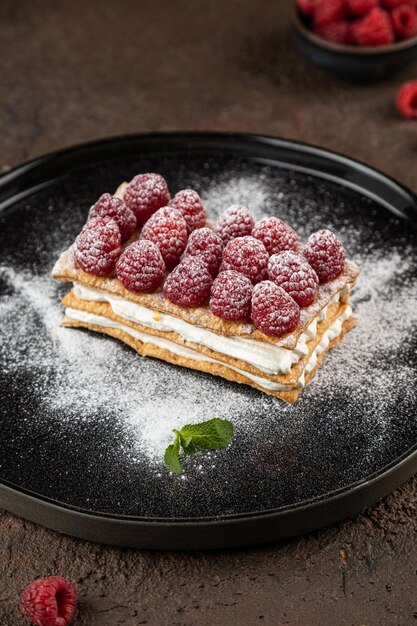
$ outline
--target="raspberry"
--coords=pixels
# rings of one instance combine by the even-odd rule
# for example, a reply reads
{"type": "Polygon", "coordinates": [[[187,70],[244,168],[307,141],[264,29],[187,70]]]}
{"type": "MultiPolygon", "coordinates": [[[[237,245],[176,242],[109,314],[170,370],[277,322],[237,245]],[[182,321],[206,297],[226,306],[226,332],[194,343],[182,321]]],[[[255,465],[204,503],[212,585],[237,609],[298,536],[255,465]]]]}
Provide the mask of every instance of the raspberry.
{"type": "Polygon", "coordinates": [[[321,283],[324,283],[334,279],[340,275],[343,270],[345,263],[345,253],[342,244],[336,236],[330,230],[324,229],[312,234],[309,238],[303,252],[304,256],[315,271],[321,283]]]}
{"type": "Polygon", "coordinates": [[[359,45],[370,46],[377,46],[391,44],[394,40],[394,33],[390,18],[388,13],[379,7],[373,9],[365,16],[355,21],[351,24],[351,34],[353,42],[359,45]]]}
{"type": "Polygon", "coordinates": [[[351,15],[356,16],[363,15],[368,13],[374,8],[379,6],[379,0],[347,0],[347,4],[348,10],[351,15]]]}
{"type": "Polygon", "coordinates": [[[268,272],[270,280],[282,288],[295,300],[300,307],[306,307],[314,301],[319,281],[318,277],[316,273],[303,256],[292,251],[286,251],[270,257],[268,265],[268,272]]]}
{"type": "Polygon", "coordinates": [[[274,254],[286,250],[296,250],[299,242],[298,237],[293,229],[281,220],[275,217],[268,217],[262,219],[256,223],[251,235],[263,243],[269,254],[274,254]]]}
{"type": "Polygon", "coordinates": [[[161,175],[153,173],[148,173],[144,174],[140,174],[134,177],[125,190],[123,199],[127,205],[137,217],[138,224],[143,224],[153,214],[160,208],[167,205],[170,200],[170,196],[167,184],[165,180],[161,175]]]}
{"type": "Polygon", "coordinates": [[[164,287],[164,294],[166,298],[175,304],[184,307],[194,307],[203,305],[208,299],[213,280],[205,264],[197,258],[189,256],[182,260],[180,264],[172,271],[167,278],[164,287]]]}
{"type": "Polygon", "coordinates": [[[21,597],[21,608],[23,613],[34,623],[38,626],[67,626],[71,621],[74,615],[77,600],[75,588],[71,582],[61,577],[55,576],[35,581],[27,586],[24,590],[21,597]]]}
{"type": "Polygon", "coordinates": [[[293,300],[291,296],[273,282],[268,280],[259,283],[254,288],[252,299],[251,315],[254,325],[266,335],[277,336],[291,332],[297,327],[300,319],[300,309],[297,303],[293,300]]]}
{"type": "Polygon", "coordinates": [[[223,243],[219,236],[210,229],[206,227],[200,228],[192,232],[188,240],[184,255],[189,256],[197,257],[205,263],[212,276],[215,277],[218,271],[221,262],[223,249],[223,243]]]}
{"type": "Polygon", "coordinates": [[[345,20],[343,21],[335,22],[335,23],[315,28],[314,32],[321,37],[325,39],[334,43],[343,44],[347,44],[351,43],[351,36],[350,23],[345,20]]]}
{"type": "Polygon", "coordinates": [[[109,273],[113,270],[121,252],[121,236],[117,224],[113,219],[97,217],[90,220],[83,228],[81,232],[77,237],[74,244],[74,252],[75,258],[80,268],[87,273],[98,276],[102,276],[109,273]]]}
{"type": "Polygon", "coordinates": [[[161,208],[147,221],[142,230],[141,234],[141,238],[153,241],[159,248],[166,265],[167,269],[171,269],[178,263],[187,243],[188,234],[186,223],[181,213],[176,209],[170,206],[161,208]]]}
{"type": "Polygon", "coordinates": [[[311,16],[314,12],[319,1],[320,0],[296,0],[296,3],[298,8],[300,12],[301,13],[306,16],[311,16]]]}
{"type": "Polygon", "coordinates": [[[194,190],[186,189],[177,193],[171,202],[174,207],[181,212],[187,224],[188,231],[189,233],[204,226],[207,220],[207,212],[203,204],[199,195],[194,190]]]}
{"type": "Polygon", "coordinates": [[[250,316],[251,302],[251,298],[253,290],[253,286],[249,278],[233,270],[229,270],[220,273],[213,283],[211,290],[211,297],[209,305],[212,312],[216,315],[230,321],[248,320],[250,316]]]}
{"type": "Polygon", "coordinates": [[[417,35],[417,8],[409,5],[404,5],[393,10],[391,14],[391,18],[394,30],[398,39],[407,39],[417,35]]]}
{"type": "Polygon", "coordinates": [[[398,92],[396,100],[396,105],[398,110],[404,117],[412,119],[417,119],[417,80],[413,80],[403,85],[398,92]]]}
{"type": "Polygon", "coordinates": [[[405,4],[409,4],[413,5],[416,4],[415,0],[381,0],[380,4],[385,8],[389,10],[391,10],[405,4]]]}
{"type": "Polygon", "coordinates": [[[89,210],[88,219],[99,217],[110,217],[116,222],[119,228],[121,236],[123,242],[129,239],[135,230],[137,221],[135,215],[121,199],[111,195],[105,192],[89,210]]]}
{"type": "Polygon", "coordinates": [[[220,236],[223,241],[224,245],[235,238],[250,235],[255,223],[254,219],[248,208],[242,205],[232,205],[221,214],[215,225],[215,232],[220,236]]]}
{"type": "Polygon", "coordinates": [[[317,3],[314,13],[314,27],[317,28],[341,21],[347,16],[347,7],[346,0],[322,0],[317,3]]]}
{"type": "Polygon", "coordinates": [[[162,282],[165,276],[165,264],[159,248],[152,241],[144,240],[140,240],[134,242],[127,247],[120,257],[116,265],[117,276],[120,281],[129,291],[136,292],[154,292],[162,282]]]}
{"type": "Polygon", "coordinates": [[[227,244],[224,251],[220,271],[230,270],[234,270],[248,277],[254,285],[267,277],[267,268],[269,256],[262,242],[250,236],[235,238],[227,244]]]}

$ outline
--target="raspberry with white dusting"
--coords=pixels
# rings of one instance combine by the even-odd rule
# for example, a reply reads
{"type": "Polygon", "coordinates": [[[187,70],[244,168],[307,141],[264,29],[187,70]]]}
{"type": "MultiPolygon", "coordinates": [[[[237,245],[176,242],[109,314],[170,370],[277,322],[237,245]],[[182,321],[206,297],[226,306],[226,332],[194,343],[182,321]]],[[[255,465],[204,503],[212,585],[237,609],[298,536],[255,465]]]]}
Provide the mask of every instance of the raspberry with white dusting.
{"type": "Polygon", "coordinates": [[[338,277],[342,272],[345,265],[345,254],[342,243],[331,231],[325,229],[315,232],[310,236],[304,249],[303,253],[308,262],[316,272],[321,283],[325,283],[338,277]]]}
{"type": "Polygon", "coordinates": [[[118,225],[113,219],[106,217],[104,218],[98,217],[90,220],[83,228],[81,232],[77,237],[74,244],[74,254],[77,264],[84,272],[98,276],[103,276],[108,274],[113,270],[121,252],[121,237],[118,225]]]}
{"type": "Polygon", "coordinates": [[[209,305],[212,312],[219,317],[231,321],[241,321],[250,320],[251,300],[253,290],[253,286],[249,278],[233,270],[227,270],[219,274],[212,285],[211,292],[211,296],[209,305]]]}
{"type": "Polygon", "coordinates": [[[212,276],[215,277],[218,271],[221,262],[223,250],[223,244],[221,239],[215,232],[205,226],[204,228],[200,228],[192,232],[188,240],[184,255],[189,256],[197,257],[205,263],[212,276]]]}
{"type": "Polygon", "coordinates": [[[171,205],[181,212],[187,224],[188,232],[190,233],[195,230],[201,228],[206,224],[207,218],[207,212],[198,193],[191,189],[187,189],[180,191],[176,194],[171,202],[171,205]]]}
{"type": "Polygon", "coordinates": [[[230,270],[234,270],[246,276],[255,284],[267,278],[267,268],[269,256],[262,242],[250,236],[235,238],[227,244],[224,251],[220,271],[230,270]]]}
{"type": "Polygon", "coordinates": [[[155,243],[160,250],[166,265],[167,269],[173,268],[179,261],[187,243],[188,233],[186,223],[181,213],[176,209],[170,206],[159,209],[146,223],[141,232],[141,239],[149,240],[155,243]]]}
{"type": "Polygon", "coordinates": [[[300,308],[290,295],[272,281],[262,281],[254,287],[252,298],[251,317],[255,326],[265,334],[269,336],[280,336],[286,333],[292,332],[298,326],[300,319],[300,308]]]}
{"type": "Polygon", "coordinates": [[[299,242],[298,236],[293,229],[280,219],[272,216],[264,218],[257,222],[254,227],[252,232],[252,236],[260,240],[264,245],[270,255],[278,253],[287,250],[297,250],[299,242]]]}
{"type": "Polygon", "coordinates": [[[314,301],[316,294],[319,281],[317,274],[307,261],[303,256],[292,251],[285,251],[278,254],[275,254],[270,257],[268,265],[268,272],[270,280],[282,288],[302,307],[308,306],[314,301]]]}
{"type": "Polygon", "coordinates": [[[164,260],[158,247],[152,241],[144,240],[139,240],[130,244],[122,254],[117,262],[116,267],[117,277],[127,290],[134,292],[154,292],[162,282],[166,273],[164,260]]]}
{"type": "Polygon", "coordinates": [[[88,216],[88,220],[97,217],[110,217],[116,222],[119,228],[121,236],[123,242],[129,239],[135,230],[137,222],[135,214],[132,211],[119,197],[112,196],[108,193],[103,193],[95,204],[91,206],[88,216]]]}
{"type": "Polygon", "coordinates": [[[235,238],[250,235],[255,224],[254,218],[249,210],[246,206],[237,204],[229,207],[221,214],[216,223],[215,228],[215,232],[220,236],[223,241],[224,245],[235,238]]]}
{"type": "Polygon", "coordinates": [[[183,259],[179,265],[170,273],[165,282],[164,289],[164,294],[166,298],[178,306],[187,307],[196,307],[205,304],[208,299],[213,280],[205,264],[197,258],[189,256],[183,259]]]}
{"type": "Polygon", "coordinates": [[[153,214],[160,208],[167,205],[170,200],[169,190],[166,181],[161,175],[154,173],[146,173],[135,176],[124,191],[123,200],[136,216],[138,224],[143,224],[153,214]]]}

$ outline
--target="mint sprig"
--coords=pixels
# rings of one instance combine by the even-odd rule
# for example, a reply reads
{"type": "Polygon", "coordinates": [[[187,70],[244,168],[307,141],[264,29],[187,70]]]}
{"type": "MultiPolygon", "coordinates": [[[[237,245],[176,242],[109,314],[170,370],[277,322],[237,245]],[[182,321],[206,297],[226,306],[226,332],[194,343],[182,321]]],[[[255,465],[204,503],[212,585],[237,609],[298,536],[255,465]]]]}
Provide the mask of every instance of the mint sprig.
{"type": "Polygon", "coordinates": [[[193,455],[202,450],[215,450],[224,448],[229,444],[233,435],[233,425],[230,421],[216,418],[197,424],[191,424],[183,426],[180,430],[173,430],[176,436],[174,443],[168,446],[166,449],[164,457],[165,464],[172,473],[178,474],[182,473],[182,466],[179,458],[181,449],[184,454],[189,455],[193,455]]]}

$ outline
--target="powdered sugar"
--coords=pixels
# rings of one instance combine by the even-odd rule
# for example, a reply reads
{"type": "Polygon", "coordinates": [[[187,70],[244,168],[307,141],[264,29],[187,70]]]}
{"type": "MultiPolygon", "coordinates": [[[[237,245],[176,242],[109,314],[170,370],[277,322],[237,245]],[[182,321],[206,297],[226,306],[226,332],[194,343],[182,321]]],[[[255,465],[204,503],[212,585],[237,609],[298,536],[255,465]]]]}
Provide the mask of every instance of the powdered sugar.
{"type": "Polygon", "coordinates": [[[131,427],[130,435],[137,441],[140,452],[160,464],[166,442],[172,435],[172,428],[180,428],[186,422],[204,421],[209,413],[219,411],[225,416],[238,416],[244,405],[244,398],[239,402],[236,393],[222,399],[222,410],[219,406],[217,380],[209,376],[204,382],[198,374],[194,390],[189,379],[186,385],[181,383],[183,371],[157,361],[139,358],[135,353],[125,350],[115,340],[61,327],[62,312],[59,302],[58,286],[48,276],[36,277],[27,272],[17,273],[10,267],[1,265],[0,276],[14,292],[3,297],[0,303],[0,315],[3,322],[0,332],[3,375],[12,374],[17,370],[47,372],[52,369],[58,374],[54,381],[39,375],[40,392],[45,413],[64,408],[67,420],[87,421],[93,412],[107,411],[109,405],[122,416],[126,426],[131,427]]]}
{"type": "Polygon", "coordinates": [[[234,174],[232,177],[226,176],[224,180],[210,181],[203,189],[201,194],[204,202],[207,207],[210,219],[215,218],[237,202],[245,207],[248,207],[255,219],[259,219],[270,213],[266,212],[269,195],[269,191],[264,182],[259,176],[239,175],[234,174]]]}
{"type": "MultiPolygon", "coordinates": [[[[387,220],[379,223],[377,214],[370,212],[358,227],[324,185],[304,186],[270,173],[266,167],[259,176],[236,174],[217,183],[207,175],[198,188],[209,210],[209,219],[234,201],[246,203],[258,218],[276,212],[304,238],[322,226],[334,229],[363,271],[352,300],[359,323],[338,349],[329,354],[312,384],[303,392],[298,403],[292,407],[239,385],[149,359],[143,359],[113,339],[59,326],[63,315],[58,301],[67,288],[56,284],[50,279],[48,269],[18,269],[7,257],[0,267],[0,281],[3,285],[0,297],[0,333],[1,377],[9,381],[11,393],[24,393],[17,385],[28,372],[36,382],[36,409],[25,420],[28,441],[42,423],[58,437],[71,431],[80,439],[93,426],[107,433],[109,438],[108,463],[114,466],[116,475],[123,463],[132,470],[144,463],[154,478],[155,493],[166,484],[167,475],[162,462],[164,450],[173,437],[172,429],[214,417],[230,419],[235,425],[236,433],[230,449],[185,461],[187,482],[203,472],[211,503],[219,492],[218,511],[232,510],[233,490],[225,486],[222,479],[227,475],[237,494],[240,489],[232,475],[242,469],[240,497],[245,490],[242,476],[249,472],[263,445],[287,445],[298,450],[302,444],[304,458],[315,459],[316,466],[308,466],[312,477],[319,477],[311,488],[311,495],[317,495],[317,480],[321,491],[360,476],[385,458],[385,450],[392,445],[396,431],[392,423],[400,406],[402,418],[413,429],[411,417],[416,401],[415,381],[416,377],[415,332],[417,325],[417,284],[414,251],[398,234],[392,241],[384,232],[397,227],[387,220]],[[344,445],[351,451],[356,444],[361,457],[347,459],[341,476],[331,483],[333,450],[340,455],[344,445]],[[312,450],[321,446],[325,471],[312,450]],[[270,185],[272,178],[280,191],[270,185]]],[[[58,236],[53,247],[38,234],[40,260],[48,258],[52,267],[63,239],[58,236]]],[[[269,490],[279,488],[268,484],[268,490],[256,490],[259,506],[266,506],[269,490]]],[[[308,496],[308,486],[301,493],[293,495],[294,499],[308,496]]],[[[175,513],[188,501],[172,505],[175,513]]],[[[285,477],[280,489],[285,494],[285,477]]],[[[296,484],[304,481],[299,475],[296,484]]]]}

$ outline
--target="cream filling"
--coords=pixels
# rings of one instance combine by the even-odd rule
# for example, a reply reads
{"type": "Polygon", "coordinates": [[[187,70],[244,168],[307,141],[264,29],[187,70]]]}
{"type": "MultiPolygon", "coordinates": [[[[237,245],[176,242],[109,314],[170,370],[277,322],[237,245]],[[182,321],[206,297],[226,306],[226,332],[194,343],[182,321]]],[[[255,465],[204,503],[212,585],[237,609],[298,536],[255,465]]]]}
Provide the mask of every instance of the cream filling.
{"type": "Polygon", "coordinates": [[[317,324],[326,317],[329,306],[339,301],[341,293],[335,295],[300,336],[296,346],[293,350],[282,348],[265,342],[221,335],[210,330],[195,326],[177,317],[162,313],[155,314],[153,310],[110,293],[75,283],[74,288],[74,295],[83,300],[98,302],[107,302],[118,317],[163,332],[176,332],[185,341],[204,346],[212,350],[228,356],[248,363],[265,373],[274,375],[290,373],[292,365],[308,354],[307,342],[316,337],[317,333],[317,324]]]}
{"type": "MultiPolygon", "coordinates": [[[[264,389],[270,391],[290,390],[289,387],[252,374],[217,360],[213,359],[184,346],[175,343],[167,339],[150,335],[136,330],[130,327],[105,317],[96,315],[91,313],[71,308],[67,308],[65,312],[66,316],[75,320],[100,326],[122,330],[139,341],[159,347],[179,356],[195,361],[215,363],[234,371],[243,376],[251,380],[264,389]]],[[[328,346],[333,339],[340,335],[344,321],[352,315],[352,310],[348,305],[343,314],[339,316],[323,335],[322,339],[315,349],[307,363],[304,371],[297,382],[297,387],[304,387],[305,383],[305,375],[311,372],[317,364],[317,358],[328,346]]]]}

